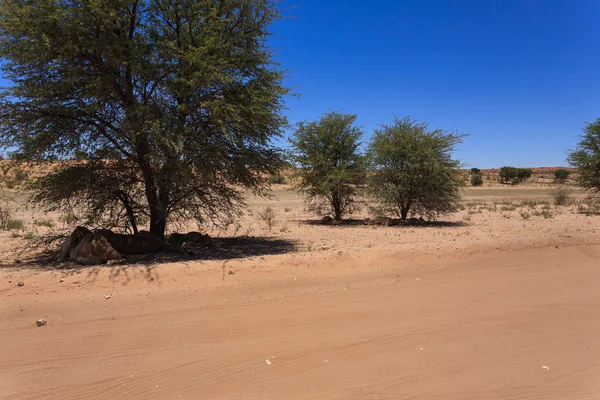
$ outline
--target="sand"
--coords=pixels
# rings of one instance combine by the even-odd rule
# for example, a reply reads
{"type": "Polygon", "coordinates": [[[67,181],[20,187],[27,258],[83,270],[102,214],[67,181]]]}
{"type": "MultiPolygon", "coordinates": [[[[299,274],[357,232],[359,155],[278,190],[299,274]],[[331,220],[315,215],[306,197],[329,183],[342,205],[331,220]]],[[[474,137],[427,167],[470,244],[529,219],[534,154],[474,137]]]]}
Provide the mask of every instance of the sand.
{"type": "MultiPolygon", "coordinates": [[[[518,211],[487,211],[474,206],[452,217],[452,225],[428,227],[314,226],[303,222],[307,217],[297,205],[298,198],[289,197],[276,204],[278,224],[270,231],[257,220],[247,220],[245,226],[268,244],[251,254],[245,246],[237,255],[132,265],[60,269],[5,261],[0,277],[0,399],[532,399],[600,399],[600,217],[586,217],[569,208],[553,208],[554,217],[521,218],[518,211]],[[36,327],[36,319],[45,319],[48,325],[36,327]],[[293,243],[293,251],[280,243],[293,243]]],[[[22,240],[0,233],[4,250],[22,240]]],[[[264,203],[252,205],[258,211],[264,203]]]]}

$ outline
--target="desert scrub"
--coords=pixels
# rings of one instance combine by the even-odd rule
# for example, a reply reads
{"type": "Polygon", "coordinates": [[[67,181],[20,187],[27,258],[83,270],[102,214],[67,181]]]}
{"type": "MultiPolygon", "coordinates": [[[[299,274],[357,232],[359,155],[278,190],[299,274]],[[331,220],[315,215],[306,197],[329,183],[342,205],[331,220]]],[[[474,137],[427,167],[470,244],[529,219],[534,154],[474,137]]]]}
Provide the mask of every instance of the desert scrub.
{"type": "Polygon", "coordinates": [[[71,225],[77,222],[79,219],[74,213],[70,212],[66,214],[65,214],[60,217],[59,216],[59,221],[60,221],[68,225],[71,225]]]}
{"type": "Polygon", "coordinates": [[[15,230],[20,231],[24,230],[25,226],[25,224],[23,220],[15,219],[7,219],[2,227],[3,230],[15,230]]]}
{"type": "Polygon", "coordinates": [[[259,213],[258,218],[263,221],[267,225],[268,229],[272,229],[272,228],[275,224],[276,214],[272,207],[268,206],[267,206],[259,213]]]}
{"type": "Polygon", "coordinates": [[[34,222],[33,222],[35,226],[41,226],[51,228],[54,226],[54,222],[52,220],[48,219],[44,220],[34,220],[34,222]]]}
{"type": "Polygon", "coordinates": [[[530,218],[531,216],[532,215],[528,212],[524,210],[521,210],[519,213],[522,219],[526,220],[530,218]]]}
{"type": "Polygon", "coordinates": [[[560,188],[555,190],[551,193],[553,200],[553,202],[555,206],[562,206],[567,205],[570,201],[570,196],[571,192],[569,189],[565,188],[560,188]]]}

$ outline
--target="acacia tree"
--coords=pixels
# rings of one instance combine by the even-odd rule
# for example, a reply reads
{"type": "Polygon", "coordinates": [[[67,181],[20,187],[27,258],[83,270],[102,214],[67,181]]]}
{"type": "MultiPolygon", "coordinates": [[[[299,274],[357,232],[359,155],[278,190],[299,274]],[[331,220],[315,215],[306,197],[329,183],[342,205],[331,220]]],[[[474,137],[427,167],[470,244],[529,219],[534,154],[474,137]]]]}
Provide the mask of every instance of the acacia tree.
{"type": "Polygon", "coordinates": [[[319,214],[330,214],[336,221],[340,221],[343,216],[353,212],[358,186],[365,174],[365,166],[364,157],[359,153],[360,141],[363,134],[360,127],[355,125],[357,115],[331,112],[322,116],[318,121],[310,122],[300,122],[294,135],[290,140],[293,146],[293,159],[298,167],[297,174],[299,181],[296,187],[300,192],[305,194],[310,210],[314,211],[319,214]]]}
{"type": "Polygon", "coordinates": [[[282,85],[284,74],[272,60],[272,52],[266,44],[271,23],[281,15],[275,0],[164,1],[160,0],[95,0],[73,1],[3,0],[0,4],[0,52],[3,74],[12,84],[0,92],[0,147],[15,148],[29,161],[40,161],[52,158],[86,158],[92,162],[65,163],[34,187],[36,200],[46,207],[66,207],[75,200],[86,202],[90,219],[98,217],[104,205],[113,204],[122,215],[141,213],[149,216],[151,232],[163,238],[167,224],[178,220],[219,221],[232,215],[244,204],[242,189],[248,189],[257,194],[266,194],[268,176],[279,168],[281,158],[270,139],[281,134],[285,125],[283,97],[289,90],[282,85]],[[105,182],[110,187],[124,177],[126,184],[140,187],[123,196],[123,190],[108,191],[104,196],[93,196],[99,186],[86,183],[105,182]],[[75,187],[65,177],[86,176],[75,187]],[[68,182],[70,190],[62,190],[68,182]]]}
{"type": "Polygon", "coordinates": [[[600,194],[600,117],[595,122],[589,123],[585,126],[579,142],[576,148],[568,153],[568,162],[573,166],[578,168],[579,176],[579,184],[593,194],[597,195],[600,194]]]}
{"type": "Polygon", "coordinates": [[[380,129],[376,129],[369,146],[369,151],[372,162],[372,171],[368,180],[369,191],[384,210],[393,211],[404,220],[411,214],[432,218],[456,211],[460,198],[460,190],[464,185],[464,179],[460,176],[459,169],[462,165],[460,161],[452,158],[453,151],[465,135],[440,129],[430,130],[427,123],[420,123],[407,117],[402,119],[395,118],[393,125],[381,125],[380,129]]]}

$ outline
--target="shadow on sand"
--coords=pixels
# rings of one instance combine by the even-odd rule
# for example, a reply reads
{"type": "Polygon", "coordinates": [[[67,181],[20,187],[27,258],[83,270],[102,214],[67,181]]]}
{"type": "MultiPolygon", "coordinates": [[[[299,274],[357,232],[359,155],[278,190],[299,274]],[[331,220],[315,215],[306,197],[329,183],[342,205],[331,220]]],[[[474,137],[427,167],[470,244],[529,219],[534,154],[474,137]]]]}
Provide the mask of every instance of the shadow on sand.
{"type": "Polygon", "coordinates": [[[72,269],[101,268],[107,267],[116,269],[136,265],[140,266],[144,265],[148,266],[166,263],[201,260],[228,260],[258,256],[284,254],[296,251],[296,245],[293,241],[275,238],[263,237],[235,237],[233,238],[212,238],[212,246],[190,251],[166,251],[158,253],[135,255],[129,255],[125,258],[126,262],[118,265],[101,265],[85,266],[76,264],[72,262],[60,262],[56,261],[58,253],[54,251],[45,251],[28,258],[23,258],[11,263],[0,264],[0,268],[25,268],[47,270],[59,270],[66,271],[72,269]]]}
{"type": "Polygon", "coordinates": [[[322,220],[296,220],[295,222],[308,225],[317,226],[329,226],[334,228],[338,227],[359,226],[384,227],[396,228],[409,227],[424,227],[447,228],[468,226],[465,222],[459,221],[455,222],[449,221],[426,221],[418,219],[409,219],[405,220],[395,219],[391,219],[385,222],[376,221],[368,219],[345,219],[338,222],[325,222],[322,220]]]}

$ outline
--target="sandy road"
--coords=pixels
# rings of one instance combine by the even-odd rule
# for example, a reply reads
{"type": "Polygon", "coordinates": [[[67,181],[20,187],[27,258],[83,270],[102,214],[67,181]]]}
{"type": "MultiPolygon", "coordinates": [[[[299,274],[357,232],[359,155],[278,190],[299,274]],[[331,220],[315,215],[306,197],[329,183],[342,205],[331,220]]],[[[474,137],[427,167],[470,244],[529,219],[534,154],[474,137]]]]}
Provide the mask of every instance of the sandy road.
{"type": "Polygon", "coordinates": [[[234,275],[223,275],[217,263],[165,265],[150,271],[132,267],[129,271],[103,270],[66,275],[60,284],[58,274],[49,272],[1,272],[0,295],[0,399],[477,399],[600,399],[600,246],[574,238],[568,241],[539,243],[514,250],[479,247],[468,253],[403,255],[397,252],[372,252],[353,257],[321,258],[301,254],[267,257],[251,269],[241,261],[234,275]],[[35,319],[44,317],[49,321],[46,327],[35,328],[35,319]],[[26,282],[21,289],[14,284],[20,278],[26,282]]]}

